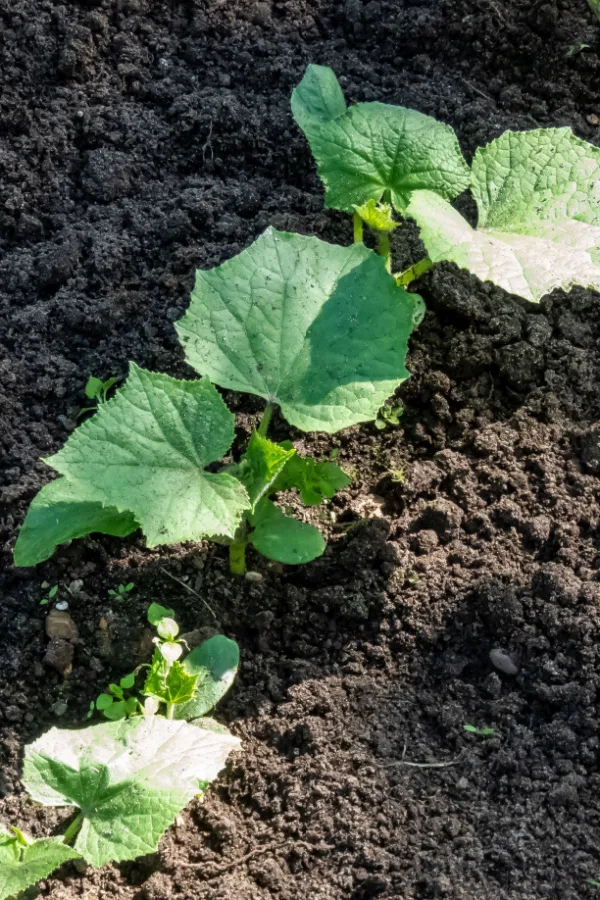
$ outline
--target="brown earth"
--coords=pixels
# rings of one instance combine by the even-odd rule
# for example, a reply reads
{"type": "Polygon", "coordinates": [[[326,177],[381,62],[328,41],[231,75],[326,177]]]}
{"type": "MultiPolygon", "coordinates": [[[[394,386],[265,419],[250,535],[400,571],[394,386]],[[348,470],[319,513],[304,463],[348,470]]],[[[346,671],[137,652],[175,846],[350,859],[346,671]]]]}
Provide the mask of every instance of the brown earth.
{"type": "MultiPolygon", "coordinates": [[[[196,267],[208,268],[245,248],[268,224],[348,243],[351,227],[343,216],[322,212],[322,193],[306,143],[290,116],[289,95],[309,61],[333,66],[350,101],[375,99],[414,107],[453,125],[467,154],[505,130],[569,124],[582,138],[598,140],[599,29],[583,0],[520,2],[509,0],[332,0],[152,2],[148,0],[0,0],[0,442],[0,541],[4,548],[0,587],[0,818],[47,835],[66,814],[32,807],[19,787],[21,747],[51,725],[81,726],[91,700],[109,681],[148,655],[143,616],[150,599],[173,604],[185,628],[222,629],[243,647],[239,681],[217,713],[245,743],[202,804],[192,804],[150,858],[82,873],[68,864],[31,896],[131,900],[337,900],[455,898],[459,900],[576,900],[599,895],[587,880],[600,877],[600,722],[600,556],[600,305],[594,292],[555,293],[536,307],[448,267],[424,278],[420,286],[429,311],[410,348],[411,381],[399,392],[406,409],[401,428],[379,432],[369,425],[330,437],[293,435],[298,447],[324,455],[335,449],[356,480],[325,510],[331,541],[325,557],[310,566],[278,572],[253,559],[265,578],[259,585],[231,580],[222,547],[184,547],[147,551],[140,539],[77,541],[35,570],[13,570],[10,551],[28,503],[49,474],[41,459],[63,445],[90,375],[125,375],[127,360],[175,375],[189,375],[171,323],[184,311],[196,267]],[[64,680],[42,665],[45,581],[69,598],[80,635],[72,674],[64,680]],[[508,654],[520,671],[509,677],[489,663],[494,648],[508,654]],[[131,579],[137,586],[125,603],[111,600],[106,590],[131,579]],[[203,604],[164,573],[186,581],[215,610],[216,622],[203,604]],[[491,737],[467,734],[464,724],[493,727],[491,737]]],[[[260,405],[250,397],[228,394],[244,435],[260,405]]],[[[398,265],[414,254],[414,238],[406,232],[395,241],[398,265]]]]}

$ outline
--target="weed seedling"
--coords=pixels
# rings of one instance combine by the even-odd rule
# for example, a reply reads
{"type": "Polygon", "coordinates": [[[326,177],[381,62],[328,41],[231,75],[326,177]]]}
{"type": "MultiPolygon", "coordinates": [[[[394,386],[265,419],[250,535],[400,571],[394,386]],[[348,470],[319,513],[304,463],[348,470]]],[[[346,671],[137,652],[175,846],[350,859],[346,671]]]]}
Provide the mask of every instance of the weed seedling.
{"type": "Polygon", "coordinates": [[[404,410],[402,406],[391,403],[387,403],[382,406],[374,423],[375,427],[379,430],[384,430],[389,427],[394,428],[400,424],[400,420],[404,410]]]}
{"type": "Polygon", "coordinates": [[[40,601],[40,605],[48,605],[50,601],[54,599],[58,591],[58,585],[55,585],[50,588],[48,592],[40,601]]]}
{"type": "Polygon", "coordinates": [[[130,582],[127,585],[119,584],[116,590],[110,588],[107,593],[111,597],[117,599],[122,600],[126,599],[128,593],[130,593],[134,588],[136,583],[130,582]]]}
{"type": "Polygon", "coordinates": [[[99,406],[107,402],[107,395],[111,388],[120,380],[119,377],[111,377],[104,381],[94,376],[90,376],[86,384],[85,393],[88,400],[93,401],[95,405],[86,407],[80,410],[76,418],[78,418],[88,412],[93,412],[97,410],[99,406]]]}

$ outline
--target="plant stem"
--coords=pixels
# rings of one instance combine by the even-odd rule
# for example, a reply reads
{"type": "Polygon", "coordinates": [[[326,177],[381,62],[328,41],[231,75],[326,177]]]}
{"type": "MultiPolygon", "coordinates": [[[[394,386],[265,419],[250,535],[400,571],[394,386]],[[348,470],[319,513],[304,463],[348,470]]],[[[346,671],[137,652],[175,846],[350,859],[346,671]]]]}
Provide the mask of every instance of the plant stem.
{"type": "Polygon", "coordinates": [[[363,222],[359,214],[356,211],[353,216],[353,239],[354,243],[363,243],[363,222]]]}
{"type": "Polygon", "coordinates": [[[377,252],[384,258],[387,271],[391,273],[391,251],[389,233],[381,231],[383,232],[378,232],[378,245],[377,252]]]}
{"type": "Polygon", "coordinates": [[[273,411],[273,403],[269,402],[266,407],[264,411],[263,416],[260,423],[258,428],[258,432],[262,437],[266,437],[267,431],[272,417],[273,411]]]}
{"type": "Polygon", "coordinates": [[[166,717],[168,720],[172,720],[174,716],[174,710],[175,704],[173,703],[167,703],[166,717]]]}
{"type": "Polygon", "coordinates": [[[239,575],[244,575],[246,571],[246,561],[245,557],[246,553],[246,541],[244,536],[241,539],[235,540],[229,545],[229,554],[230,570],[232,574],[239,575]]]}
{"type": "Polygon", "coordinates": [[[63,837],[63,843],[69,843],[79,832],[83,823],[83,815],[79,814],[68,827],[63,837]]]}
{"type": "Polygon", "coordinates": [[[426,257],[396,276],[397,284],[401,286],[407,286],[429,270],[433,266],[433,262],[427,257],[426,257]]]}

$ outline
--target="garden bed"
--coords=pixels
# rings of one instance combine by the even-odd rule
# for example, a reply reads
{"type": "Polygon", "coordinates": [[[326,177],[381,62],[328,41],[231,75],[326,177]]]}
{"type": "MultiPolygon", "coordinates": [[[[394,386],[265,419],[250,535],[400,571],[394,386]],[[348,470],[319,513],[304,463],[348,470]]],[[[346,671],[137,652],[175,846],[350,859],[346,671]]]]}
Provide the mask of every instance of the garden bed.
{"type": "MultiPolygon", "coordinates": [[[[93,697],[150,653],[144,615],[150,600],[174,607],[184,630],[222,631],[239,642],[243,656],[237,682],[216,714],[245,743],[202,803],[189,806],[152,856],[87,872],[70,864],[40,885],[39,897],[73,899],[334,900],[457,898],[476,900],[573,900],[598,894],[588,880],[599,879],[600,497],[600,303],[593,291],[554,292],[537,307],[445,265],[420,280],[428,315],[411,340],[408,366],[414,377],[397,394],[406,409],[399,428],[355,427],[331,436],[305,436],[275,418],[273,434],[321,457],[339,449],[338,462],[355,476],[351,486],[314,517],[331,540],[324,557],[305,567],[282,569],[249,555],[262,581],[231,578],[224,549],[209,544],[147,550],[139,536],[122,541],[101,537],[74,542],[36,570],[11,568],[11,549],[29,502],[49,475],[43,462],[69,437],[88,376],[126,375],[128,361],[178,377],[190,377],[173,325],[187,306],[195,268],[209,268],[241,251],[269,225],[346,244],[352,240],[349,218],[323,211],[322,189],[305,139],[291,117],[289,97],[309,61],[333,66],[349,101],[376,100],[413,107],[454,126],[467,155],[507,129],[570,125],[579,136],[597,143],[600,116],[598,27],[583,0],[561,3],[289,0],[179,3],[0,0],[0,439],[3,452],[0,475],[0,820],[42,836],[67,816],[31,805],[19,787],[22,747],[51,725],[81,726],[93,697]],[[80,631],[72,673],[64,679],[45,666],[44,595],[56,583],[80,631]],[[489,651],[502,650],[519,670],[511,675],[491,664],[489,651]],[[130,581],[136,586],[123,601],[107,592],[130,581]],[[466,723],[493,734],[468,733],[466,723]]],[[[226,393],[243,438],[257,419],[263,404],[248,395],[226,393]]],[[[398,263],[414,261],[399,237],[394,248],[398,263]]]]}

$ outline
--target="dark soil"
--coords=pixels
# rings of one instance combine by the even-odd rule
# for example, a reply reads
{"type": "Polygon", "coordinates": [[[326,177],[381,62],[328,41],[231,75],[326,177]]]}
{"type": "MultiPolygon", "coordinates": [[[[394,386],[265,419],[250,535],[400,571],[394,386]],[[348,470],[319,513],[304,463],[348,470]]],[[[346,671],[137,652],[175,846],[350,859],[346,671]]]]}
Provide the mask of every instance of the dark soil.
{"type": "MultiPolygon", "coordinates": [[[[599,136],[599,29],[583,0],[263,0],[78,0],[0,0],[0,442],[0,546],[4,545],[0,614],[0,816],[39,835],[50,833],[66,815],[30,805],[19,785],[21,747],[52,724],[81,725],[93,696],[149,653],[143,615],[150,599],[173,604],[185,629],[223,630],[242,644],[240,679],[217,713],[245,743],[202,804],[191,804],[151,858],[83,873],[69,865],[40,885],[39,896],[55,899],[336,900],[455,898],[462,900],[570,900],[598,896],[587,880],[600,877],[600,523],[600,305],[598,295],[578,290],[531,305],[447,267],[422,280],[429,312],[410,349],[411,381],[399,392],[406,409],[401,428],[379,433],[370,425],[328,438],[293,435],[299,446],[324,454],[338,446],[341,464],[356,471],[354,484],[326,510],[331,540],[326,556],[311,566],[279,572],[251,559],[265,577],[260,584],[231,580],[222,547],[184,547],[147,551],[140,539],[77,541],[34,571],[11,568],[11,548],[29,502],[50,473],[42,461],[67,439],[89,375],[125,375],[127,361],[189,377],[172,325],[185,309],[195,267],[210,267],[246,247],[269,224],[348,243],[351,227],[344,217],[322,211],[322,193],[305,140],[291,119],[288,96],[309,61],[332,65],[351,101],[376,99],[418,108],[453,125],[467,154],[505,129],[566,124],[592,142],[599,136]],[[79,627],[73,673],[64,679],[45,666],[43,584],[57,584],[79,627]],[[507,653],[520,671],[511,677],[489,663],[493,649],[507,653]],[[126,602],[111,601],[106,590],[131,579],[137,587],[126,602]],[[183,580],[215,609],[216,622],[202,603],[167,575],[183,580]],[[465,733],[464,724],[494,728],[489,737],[465,733]]],[[[251,397],[228,395],[244,432],[260,407],[251,397]]],[[[395,248],[400,262],[407,253],[401,236],[395,248]]]]}

